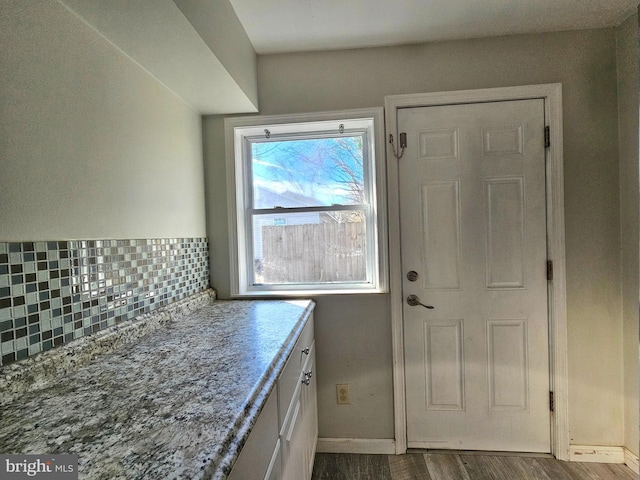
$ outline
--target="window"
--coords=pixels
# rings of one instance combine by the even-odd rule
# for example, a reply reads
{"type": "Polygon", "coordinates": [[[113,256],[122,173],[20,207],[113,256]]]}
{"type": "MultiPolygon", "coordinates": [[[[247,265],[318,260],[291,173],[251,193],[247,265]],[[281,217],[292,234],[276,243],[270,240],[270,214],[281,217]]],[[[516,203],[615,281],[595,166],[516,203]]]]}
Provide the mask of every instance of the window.
{"type": "Polygon", "coordinates": [[[230,207],[232,294],[236,296],[382,292],[387,290],[386,229],[384,199],[384,171],[382,159],[382,108],[310,115],[233,118],[225,121],[227,139],[228,183],[230,207]]]}

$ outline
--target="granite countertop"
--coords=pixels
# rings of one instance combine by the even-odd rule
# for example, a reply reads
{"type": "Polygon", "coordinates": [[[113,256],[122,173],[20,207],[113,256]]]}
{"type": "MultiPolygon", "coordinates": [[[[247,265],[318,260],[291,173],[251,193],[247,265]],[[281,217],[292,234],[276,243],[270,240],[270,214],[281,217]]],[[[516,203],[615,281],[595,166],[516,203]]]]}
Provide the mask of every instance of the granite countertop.
{"type": "Polygon", "coordinates": [[[227,477],[269,394],[314,306],[310,300],[282,301],[218,301],[175,321],[170,321],[131,344],[117,346],[110,352],[101,354],[90,362],[39,386],[5,399],[0,405],[0,453],[24,453],[77,454],[79,458],[79,478],[84,479],[222,479],[227,477]]]}

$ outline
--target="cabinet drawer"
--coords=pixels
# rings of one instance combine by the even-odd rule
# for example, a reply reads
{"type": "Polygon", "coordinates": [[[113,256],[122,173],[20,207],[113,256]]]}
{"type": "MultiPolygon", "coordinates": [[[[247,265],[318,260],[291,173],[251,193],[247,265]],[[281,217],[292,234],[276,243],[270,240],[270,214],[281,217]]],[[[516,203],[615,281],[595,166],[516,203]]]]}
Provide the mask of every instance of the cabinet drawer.
{"type": "Polygon", "coordinates": [[[295,389],[302,380],[302,369],[309,356],[309,354],[314,338],[314,320],[312,314],[308,320],[303,330],[294,347],[282,373],[277,381],[278,395],[279,431],[281,431],[287,412],[292,401],[295,389]]]}
{"type": "Polygon", "coordinates": [[[270,395],[234,465],[228,479],[233,480],[263,479],[267,473],[271,463],[274,452],[278,445],[278,425],[277,402],[277,394],[274,389],[270,395]]]}
{"type": "Polygon", "coordinates": [[[264,478],[266,480],[280,480],[282,475],[282,460],[281,455],[280,440],[277,441],[276,447],[273,453],[271,461],[266,474],[264,478]]]}
{"type": "Polygon", "coordinates": [[[282,480],[307,480],[311,479],[314,455],[317,438],[317,416],[316,383],[315,372],[313,372],[315,351],[313,342],[304,368],[305,372],[312,372],[311,377],[306,378],[304,384],[302,380],[297,384],[292,402],[285,418],[285,422],[281,429],[281,440],[283,464],[283,471],[282,480]]]}

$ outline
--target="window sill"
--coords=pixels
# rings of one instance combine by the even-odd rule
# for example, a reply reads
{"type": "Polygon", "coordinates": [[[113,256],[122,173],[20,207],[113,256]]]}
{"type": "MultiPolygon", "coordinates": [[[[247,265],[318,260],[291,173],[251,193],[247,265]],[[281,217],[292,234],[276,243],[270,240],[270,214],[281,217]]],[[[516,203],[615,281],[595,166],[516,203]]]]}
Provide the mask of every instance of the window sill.
{"type": "Polygon", "coordinates": [[[316,289],[294,290],[250,290],[246,292],[235,293],[231,293],[231,298],[281,298],[302,297],[306,298],[329,295],[357,295],[380,294],[389,293],[388,289],[375,288],[336,288],[316,289]]]}

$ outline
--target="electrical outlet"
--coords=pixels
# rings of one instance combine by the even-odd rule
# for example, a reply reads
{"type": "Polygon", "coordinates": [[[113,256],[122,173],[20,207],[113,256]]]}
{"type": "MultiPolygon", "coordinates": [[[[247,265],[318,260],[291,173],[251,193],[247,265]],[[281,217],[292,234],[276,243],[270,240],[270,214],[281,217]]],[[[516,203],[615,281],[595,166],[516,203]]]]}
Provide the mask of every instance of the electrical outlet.
{"type": "Polygon", "coordinates": [[[349,388],[349,384],[336,384],[337,405],[349,405],[350,403],[349,388]]]}

